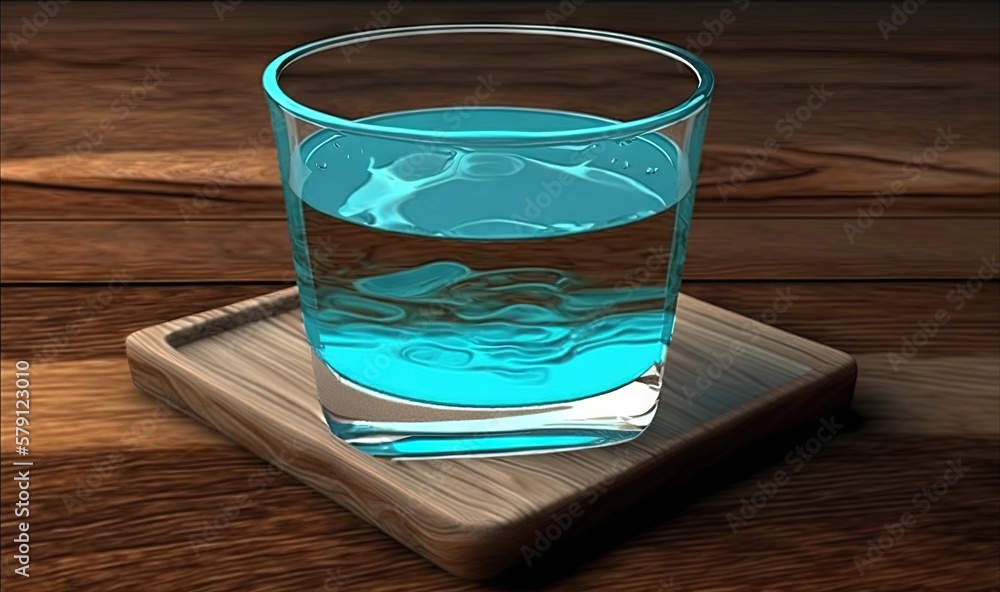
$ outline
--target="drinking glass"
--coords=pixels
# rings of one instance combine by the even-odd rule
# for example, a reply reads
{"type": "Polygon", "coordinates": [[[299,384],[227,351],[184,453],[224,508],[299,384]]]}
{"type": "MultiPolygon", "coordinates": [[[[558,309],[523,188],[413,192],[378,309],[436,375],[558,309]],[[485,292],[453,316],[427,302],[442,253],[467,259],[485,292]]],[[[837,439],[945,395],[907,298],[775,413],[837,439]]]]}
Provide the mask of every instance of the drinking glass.
{"type": "Polygon", "coordinates": [[[298,287],[322,412],[335,436],[369,454],[402,458],[519,454],[617,444],[637,437],[654,418],[671,335],[714,76],[696,55],[668,43],[614,32],[546,26],[467,24],[378,29],[317,41],[286,52],[267,66],[263,82],[274,129],[298,287]]]}

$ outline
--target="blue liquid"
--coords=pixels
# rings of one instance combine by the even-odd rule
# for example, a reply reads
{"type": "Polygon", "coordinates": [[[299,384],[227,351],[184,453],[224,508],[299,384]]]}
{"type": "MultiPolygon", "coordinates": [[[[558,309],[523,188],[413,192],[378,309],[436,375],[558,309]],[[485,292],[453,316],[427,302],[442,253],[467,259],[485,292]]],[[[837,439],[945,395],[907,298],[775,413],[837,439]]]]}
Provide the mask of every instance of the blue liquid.
{"type": "MultiPolygon", "coordinates": [[[[306,329],[317,353],[337,376],[375,391],[409,401],[464,407],[503,407],[541,405],[580,399],[620,388],[662,362],[672,330],[676,282],[669,272],[684,254],[672,245],[678,201],[691,189],[686,165],[672,141],[655,133],[626,142],[606,141],[583,145],[485,149],[340,135],[326,129],[309,136],[294,153],[288,177],[289,213],[306,329]]],[[[418,129],[507,130],[575,129],[608,122],[580,114],[519,109],[481,108],[461,112],[432,110],[391,114],[369,119],[382,124],[418,129]]]]}

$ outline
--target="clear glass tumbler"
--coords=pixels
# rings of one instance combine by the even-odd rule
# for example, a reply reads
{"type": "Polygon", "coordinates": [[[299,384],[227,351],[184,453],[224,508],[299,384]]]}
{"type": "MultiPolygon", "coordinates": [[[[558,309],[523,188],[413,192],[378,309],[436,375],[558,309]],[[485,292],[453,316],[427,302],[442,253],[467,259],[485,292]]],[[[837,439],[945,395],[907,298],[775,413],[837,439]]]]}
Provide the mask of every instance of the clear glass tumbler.
{"type": "Polygon", "coordinates": [[[282,54],[265,69],[264,84],[274,128],[303,316],[323,412],[334,434],[365,453],[401,458],[515,454],[609,445],[633,439],[649,425],[656,411],[667,347],[670,342],[713,78],[710,69],[692,53],[660,41],[611,32],[543,26],[495,25],[441,25],[377,30],[313,42],[282,54]]]}

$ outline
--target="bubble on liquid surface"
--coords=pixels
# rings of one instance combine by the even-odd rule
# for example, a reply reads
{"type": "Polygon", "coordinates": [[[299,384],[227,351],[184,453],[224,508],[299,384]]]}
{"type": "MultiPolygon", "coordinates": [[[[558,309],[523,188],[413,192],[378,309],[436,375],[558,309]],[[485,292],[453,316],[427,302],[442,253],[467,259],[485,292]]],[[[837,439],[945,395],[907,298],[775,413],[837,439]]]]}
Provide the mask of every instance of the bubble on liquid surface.
{"type": "Polygon", "coordinates": [[[324,162],[320,161],[321,162],[316,162],[315,165],[316,169],[321,170],[321,171],[326,169],[328,165],[326,164],[328,163],[324,162]]]}

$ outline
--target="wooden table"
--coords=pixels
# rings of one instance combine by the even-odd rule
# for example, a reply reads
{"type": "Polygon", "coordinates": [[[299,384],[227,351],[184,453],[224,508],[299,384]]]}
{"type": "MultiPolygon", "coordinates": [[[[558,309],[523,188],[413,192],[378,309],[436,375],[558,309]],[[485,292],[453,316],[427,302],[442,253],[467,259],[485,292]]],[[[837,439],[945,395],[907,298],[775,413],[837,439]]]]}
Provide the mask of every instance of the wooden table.
{"type": "MultiPolygon", "coordinates": [[[[2,558],[5,590],[270,590],[411,591],[519,589],[657,591],[826,590],[996,590],[1000,560],[998,410],[998,284],[995,280],[954,293],[999,253],[998,9],[995,3],[925,2],[885,39],[877,23],[892,18],[892,3],[749,3],[704,50],[719,79],[706,144],[684,288],[688,294],[754,317],[769,309],[778,289],[797,298],[775,325],[851,353],[861,365],[854,413],[843,432],[816,452],[745,524],[730,527],[741,506],[816,433],[817,425],[776,438],[689,486],[665,492],[581,543],[501,582],[465,582],[440,571],[367,524],[209,430],[181,416],[160,410],[130,384],[123,348],[125,335],[140,328],[289,285],[290,260],[273,150],[267,145],[248,158],[236,150],[269,126],[258,81],[261,66],[282,48],[364,25],[377,4],[214,4],[206,1],[186,4],[66,3],[44,19],[37,3],[3,3],[2,266],[2,558]],[[740,190],[722,199],[716,185],[774,132],[775,124],[822,83],[835,94],[740,190]],[[35,463],[30,469],[30,580],[15,574],[17,466],[25,457],[35,463]],[[30,454],[18,456],[14,440],[16,363],[30,362],[30,454]],[[932,146],[942,128],[955,139],[916,179],[903,165],[932,146]],[[139,102],[114,104],[158,66],[167,75],[139,102]],[[859,209],[880,213],[851,244],[844,224],[859,224],[859,209]],[[906,181],[890,208],[872,209],[874,194],[906,181]],[[213,181],[222,187],[217,198],[196,203],[194,193],[213,181]],[[931,336],[918,334],[939,310],[949,315],[931,336]],[[42,23],[32,35],[22,18],[42,23]]],[[[593,0],[576,7],[563,24],[615,29],[683,42],[737,3],[604,4],[593,0]]],[[[407,4],[393,24],[475,21],[544,22],[556,3],[407,4]]]]}

